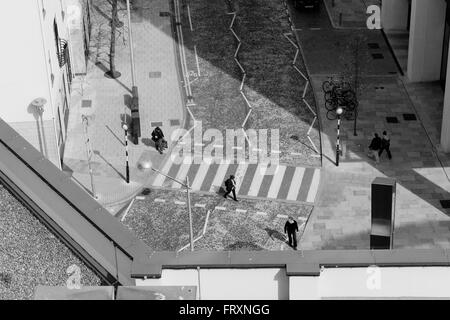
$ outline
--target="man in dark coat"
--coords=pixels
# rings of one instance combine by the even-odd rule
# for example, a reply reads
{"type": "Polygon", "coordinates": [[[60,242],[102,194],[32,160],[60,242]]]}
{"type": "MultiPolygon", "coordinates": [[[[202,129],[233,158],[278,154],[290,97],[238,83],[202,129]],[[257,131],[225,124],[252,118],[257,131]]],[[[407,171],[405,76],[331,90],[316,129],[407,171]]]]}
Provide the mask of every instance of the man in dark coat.
{"type": "Polygon", "coordinates": [[[236,187],[236,183],[234,175],[230,175],[230,178],[225,181],[226,193],[224,194],[224,198],[227,198],[232,191],[235,202],[236,201],[238,201],[236,197],[236,190],[235,192],[236,187]]]}
{"type": "Polygon", "coordinates": [[[284,230],[285,233],[287,233],[289,242],[289,245],[295,249],[296,251],[297,245],[296,232],[298,232],[298,225],[297,223],[292,216],[289,216],[288,220],[285,225],[284,230]]]}
{"type": "Polygon", "coordinates": [[[382,153],[385,149],[389,159],[392,159],[392,156],[390,150],[390,138],[386,131],[383,131],[382,136],[382,140],[381,147],[379,151],[379,155],[380,157],[382,153]]]}
{"type": "Polygon", "coordinates": [[[163,142],[164,135],[162,131],[159,127],[156,127],[153,131],[151,135],[152,135],[152,139],[155,143],[155,146],[158,152],[159,151],[161,155],[163,150],[163,146],[162,142],[163,142]]]}
{"type": "Polygon", "coordinates": [[[369,151],[368,156],[371,157],[373,156],[374,157],[377,164],[379,163],[379,150],[381,149],[382,145],[382,141],[378,134],[376,133],[375,133],[370,145],[369,146],[369,151]]]}

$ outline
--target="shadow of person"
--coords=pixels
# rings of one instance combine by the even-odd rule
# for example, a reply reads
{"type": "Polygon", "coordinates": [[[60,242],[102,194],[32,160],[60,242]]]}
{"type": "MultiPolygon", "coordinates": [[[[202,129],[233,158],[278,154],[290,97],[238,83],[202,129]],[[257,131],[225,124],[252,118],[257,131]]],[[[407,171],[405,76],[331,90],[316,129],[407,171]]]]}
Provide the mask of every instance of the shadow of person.
{"type": "Polygon", "coordinates": [[[288,241],[285,235],[282,233],[276,230],[266,227],[264,230],[266,231],[270,238],[275,239],[282,241],[286,243],[288,243],[288,241]]]}
{"type": "Polygon", "coordinates": [[[143,144],[149,147],[156,147],[155,142],[153,141],[149,138],[142,138],[141,140],[143,144]]]}
{"type": "Polygon", "coordinates": [[[265,249],[256,244],[252,242],[244,241],[237,241],[231,244],[230,244],[223,249],[226,251],[246,250],[255,251],[260,251],[265,249]]]}

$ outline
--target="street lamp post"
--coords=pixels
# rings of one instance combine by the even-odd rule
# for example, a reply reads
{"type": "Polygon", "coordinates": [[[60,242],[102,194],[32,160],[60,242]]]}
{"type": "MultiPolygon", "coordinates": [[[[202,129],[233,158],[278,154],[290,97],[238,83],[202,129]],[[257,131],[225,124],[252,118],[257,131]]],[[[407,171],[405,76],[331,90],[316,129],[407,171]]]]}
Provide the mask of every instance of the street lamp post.
{"type": "Polygon", "coordinates": [[[338,106],[336,110],[337,118],[337,130],[336,149],[336,166],[339,166],[340,148],[340,128],[341,116],[343,112],[343,108],[339,106],[338,106]]]}
{"type": "Polygon", "coordinates": [[[186,188],[187,194],[187,202],[189,218],[189,225],[190,231],[189,229],[190,247],[191,251],[194,251],[193,230],[192,216],[191,205],[190,191],[191,187],[189,185],[189,180],[187,176],[186,181],[185,183],[175,178],[171,177],[152,167],[151,164],[147,163],[143,163],[141,164],[144,169],[150,169],[178,183],[182,186],[186,188]]]}
{"type": "Polygon", "coordinates": [[[124,136],[125,147],[126,161],[126,182],[128,183],[130,182],[129,163],[128,143],[128,126],[125,124],[123,124],[122,128],[123,128],[125,133],[124,136]]]}
{"type": "Polygon", "coordinates": [[[141,135],[139,113],[139,107],[138,90],[136,82],[136,75],[134,55],[133,46],[133,42],[131,20],[131,15],[130,0],[126,0],[127,9],[128,25],[128,31],[130,51],[131,66],[132,84],[132,90],[131,113],[131,118],[130,116],[131,124],[131,134],[133,138],[134,144],[139,144],[138,139],[141,135]]]}
{"type": "Polygon", "coordinates": [[[92,148],[88,132],[89,118],[88,116],[84,115],[82,115],[82,122],[84,126],[84,134],[86,147],[87,155],[88,166],[90,177],[92,192],[95,199],[97,199],[96,191],[93,177],[93,173],[91,164],[92,148]]]}
{"type": "Polygon", "coordinates": [[[194,251],[193,236],[193,227],[192,216],[191,207],[190,192],[189,179],[190,178],[186,177],[186,184],[187,198],[189,218],[190,237],[190,247],[191,251],[194,251]]]}

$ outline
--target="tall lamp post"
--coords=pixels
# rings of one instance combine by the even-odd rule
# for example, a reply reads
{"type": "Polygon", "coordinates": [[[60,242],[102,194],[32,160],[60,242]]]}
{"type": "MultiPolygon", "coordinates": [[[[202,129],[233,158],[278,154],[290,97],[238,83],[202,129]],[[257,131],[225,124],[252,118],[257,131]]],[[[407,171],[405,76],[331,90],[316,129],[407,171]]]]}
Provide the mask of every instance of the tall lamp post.
{"type": "Polygon", "coordinates": [[[92,116],[82,115],[82,122],[84,126],[84,134],[86,147],[87,155],[88,166],[90,177],[92,192],[95,199],[97,199],[96,191],[93,177],[93,173],[91,163],[92,152],[92,148],[89,136],[88,131],[89,120],[92,120],[92,116]]]}
{"type": "Polygon", "coordinates": [[[134,56],[133,47],[132,28],[131,23],[131,15],[130,0],[126,0],[127,9],[128,25],[128,31],[130,51],[131,66],[132,82],[132,92],[131,113],[131,117],[132,135],[134,143],[138,145],[138,139],[141,135],[140,130],[139,108],[138,89],[136,83],[136,76],[134,56]]]}
{"type": "Polygon", "coordinates": [[[341,115],[342,115],[344,111],[342,107],[340,106],[338,106],[336,110],[337,118],[337,130],[336,149],[336,166],[339,166],[340,148],[340,129],[341,115]]]}
{"type": "Polygon", "coordinates": [[[125,151],[126,157],[126,182],[129,183],[130,181],[129,162],[128,143],[128,128],[127,124],[124,123],[122,127],[123,128],[125,133],[124,134],[125,151]]]}
{"type": "Polygon", "coordinates": [[[174,181],[178,183],[182,186],[186,188],[187,197],[187,201],[189,220],[189,230],[190,246],[190,250],[194,252],[193,231],[193,224],[191,206],[190,190],[191,188],[189,184],[189,180],[187,176],[186,178],[186,182],[185,183],[175,178],[171,177],[152,167],[150,162],[144,162],[140,164],[142,168],[146,169],[150,169],[168,178],[169,179],[174,181]]]}

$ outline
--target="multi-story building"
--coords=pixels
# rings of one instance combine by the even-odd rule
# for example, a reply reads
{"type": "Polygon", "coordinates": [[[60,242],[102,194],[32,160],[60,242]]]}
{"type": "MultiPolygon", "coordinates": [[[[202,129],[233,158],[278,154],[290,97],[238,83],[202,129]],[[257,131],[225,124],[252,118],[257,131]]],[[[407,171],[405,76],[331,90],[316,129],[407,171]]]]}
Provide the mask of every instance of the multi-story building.
{"type": "Polygon", "coordinates": [[[447,0],[382,0],[381,15],[382,26],[390,41],[398,60],[403,60],[404,63],[400,62],[409,81],[416,82],[440,81],[445,92],[441,136],[441,147],[444,152],[450,152],[450,81],[446,81],[447,75],[450,74],[449,51],[450,29],[450,7],[447,0]]]}
{"type": "Polygon", "coordinates": [[[0,91],[3,102],[0,107],[0,117],[7,122],[57,166],[61,168],[66,136],[66,129],[70,107],[70,95],[74,76],[85,73],[89,38],[89,0],[23,0],[21,1],[4,1],[2,8],[3,15],[0,21],[0,33],[2,38],[0,91]]]}

